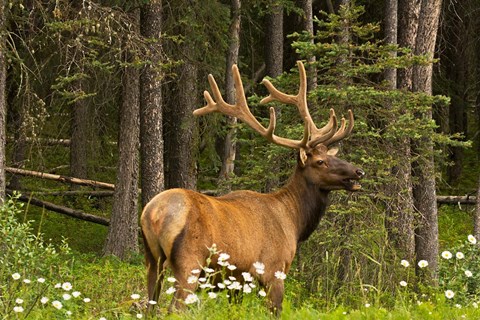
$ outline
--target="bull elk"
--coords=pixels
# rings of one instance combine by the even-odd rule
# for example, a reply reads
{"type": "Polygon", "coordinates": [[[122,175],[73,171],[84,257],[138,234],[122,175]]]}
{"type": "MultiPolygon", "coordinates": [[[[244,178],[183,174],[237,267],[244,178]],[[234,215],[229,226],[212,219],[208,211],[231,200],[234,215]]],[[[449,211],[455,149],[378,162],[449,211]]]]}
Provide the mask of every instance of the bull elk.
{"type": "MultiPolygon", "coordinates": [[[[158,300],[165,268],[170,267],[176,279],[176,291],[169,310],[182,308],[184,300],[188,294],[196,290],[196,285],[187,281],[192,270],[204,265],[210,253],[208,248],[215,244],[217,249],[230,255],[229,262],[237,267],[234,272],[237,277],[243,272],[255,274],[260,285],[267,289],[270,306],[278,315],[281,311],[284,292],[284,281],[275,276],[276,271],[288,272],[295,255],[298,243],[306,240],[316,228],[328,205],[328,194],[333,190],[358,191],[361,187],[358,181],[365,174],[362,170],[336,157],[337,148],[327,148],[352,133],[354,121],[352,111],[348,111],[348,127],[343,117],[338,131],[335,113],[331,108],[329,122],[323,128],[317,128],[309,113],[306,97],[306,74],[302,62],[298,62],[300,77],[299,93],[295,95],[286,94],[278,90],[267,80],[262,80],[270,94],[261,103],[275,101],[296,106],[304,122],[304,132],[302,140],[293,140],[277,136],[274,132],[276,123],[275,110],[270,107],[270,124],[265,128],[249,110],[238,68],[234,65],[232,69],[235,83],[236,105],[230,105],[224,101],[213,75],[208,77],[214,100],[208,91],[203,92],[207,105],[193,112],[197,116],[217,112],[240,119],[270,142],[285,147],[297,149],[299,153],[297,166],[288,183],[277,191],[269,194],[263,194],[250,191],[236,191],[220,197],[213,197],[183,189],[171,189],[158,194],[145,206],[141,218],[141,225],[145,246],[148,294],[150,300],[158,300]],[[260,275],[255,273],[255,262],[262,262],[265,266],[264,273],[260,275]]],[[[209,267],[218,268],[218,260],[213,258],[209,267]]]]}

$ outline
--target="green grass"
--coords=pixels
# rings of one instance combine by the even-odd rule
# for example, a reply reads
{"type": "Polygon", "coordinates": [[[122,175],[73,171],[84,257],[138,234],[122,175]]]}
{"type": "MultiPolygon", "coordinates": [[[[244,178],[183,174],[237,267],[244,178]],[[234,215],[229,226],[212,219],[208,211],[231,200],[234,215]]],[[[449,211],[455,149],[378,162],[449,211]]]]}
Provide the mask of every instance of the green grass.
{"type": "MultiPolygon", "coordinates": [[[[43,233],[43,237],[59,246],[64,237],[72,250],[54,259],[60,267],[40,272],[34,268],[22,267],[25,272],[17,282],[10,277],[17,269],[3,269],[4,285],[0,283],[0,299],[6,309],[13,310],[17,298],[23,299],[24,312],[16,314],[10,311],[5,319],[23,319],[28,312],[28,319],[98,319],[102,317],[109,319],[135,319],[140,313],[144,318],[175,319],[274,319],[266,307],[265,299],[255,293],[245,296],[241,302],[232,304],[222,295],[213,301],[204,293],[200,295],[201,303],[192,305],[184,313],[168,315],[167,310],[172,296],[163,293],[153,315],[145,314],[146,294],[145,270],[142,254],[136,255],[126,262],[113,257],[99,257],[107,231],[105,227],[38,210],[29,210],[28,214],[22,211],[16,213],[19,220],[37,220],[32,226],[34,234],[43,233]],[[79,297],[63,300],[62,294],[75,291],[82,293],[79,297]],[[70,282],[73,288],[67,292],[60,288],[55,288],[55,284],[70,282]],[[55,299],[63,303],[62,309],[57,310],[50,304],[55,299]],[[45,275],[46,284],[38,284],[35,279],[45,275]],[[38,301],[44,296],[50,299],[44,306],[38,301]],[[140,299],[131,298],[133,293],[140,294],[140,299]],[[22,283],[23,279],[32,280],[30,284],[22,283]],[[66,316],[66,310],[73,312],[71,316],[66,316]],[[91,302],[84,302],[83,298],[89,298],[91,302]]],[[[471,303],[480,301],[479,297],[459,293],[465,289],[462,276],[466,268],[474,270],[465,259],[457,263],[453,259],[449,262],[454,270],[442,269],[443,274],[450,280],[442,282],[440,288],[426,290],[426,296],[422,296],[421,291],[414,290],[413,279],[407,288],[399,287],[392,292],[383,292],[368,294],[363,293],[363,287],[358,287],[357,296],[346,297],[337,291],[338,298],[329,297],[331,303],[325,303],[326,296],[320,291],[310,292],[307,285],[292,272],[286,280],[286,295],[281,319],[480,319],[480,311],[471,303]],[[443,291],[450,286],[457,294],[452,300],[446,299],[443,291]],[[375,296],[389,296],[389,304],[375,296]]],[[[456,206],[442,206],[439,218],[441,250],[451,250],[454,255],[460,243],[465,243],[466,235],[472,233],[472,212],[456,206]]],[[[480,282],[478,275],[468,281],[480,282]]],[[[393,263],[386,260],[379,263],[393,263]]],[[[165,283],[164,290],[170,285],[165,283]]],[[[350,295],[356,294],[351,290],[350,295]]]]}

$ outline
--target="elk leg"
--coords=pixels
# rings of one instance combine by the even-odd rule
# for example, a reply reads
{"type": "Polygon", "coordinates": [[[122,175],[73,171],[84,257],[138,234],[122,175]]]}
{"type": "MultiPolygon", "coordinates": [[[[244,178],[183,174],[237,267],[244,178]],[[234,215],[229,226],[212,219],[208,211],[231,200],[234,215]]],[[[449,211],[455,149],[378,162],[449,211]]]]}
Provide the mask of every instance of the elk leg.
{"type": "Polygon", "coordinates": [[[284,284],[283,280],[279,279],[276,279],[272,281],[272,283],[267,287],[268,289],[268,296],[270,304],[270,310],[278,317],[280,316],[282,309],[282,305],[284,293],[284,284]]]}
{"type": "Polygon", "coordinates": [[[197,261],[203,261],[199,259],[191,259],[191,261],[196,261],[192,264],[187,264],[180,266],[176,265],[173,271],[175,277],[177,281],[176,286],[176,291],[172,300],[169,308],[169,312],[179,311],[184,310],[186,306],[184,302],[186,297],[190,294],[195,292],[198,284],[197,282],[193,283],[188,283],[188,278],[192,275],[191,271],[194,269],[198,269],[198,265],[197,261]]]}

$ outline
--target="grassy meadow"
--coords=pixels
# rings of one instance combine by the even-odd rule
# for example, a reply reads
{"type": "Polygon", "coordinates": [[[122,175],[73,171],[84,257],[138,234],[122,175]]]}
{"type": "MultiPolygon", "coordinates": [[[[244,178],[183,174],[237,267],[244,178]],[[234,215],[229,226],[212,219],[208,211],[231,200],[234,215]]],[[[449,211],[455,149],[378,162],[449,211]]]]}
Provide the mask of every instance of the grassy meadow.
{"type": "MultiPolygon", "coordinates": [[[[151,313],[146,312],[146,306],[150,303],[146,296],[145,270],[142,254],[134,255],[127,261],[121,261],[113,257],[101,257],[101,248],[106,235],[106,227],[79,221],[53,213],[31,210],[15,200],[11,200],[1,208],[0,229],[0,313],[2,319],[220,319],[269,319],[274,318],[266,307],[265,291],[248,275],[244,275],[244,285],[228,276],[228,262],[223,271],[222,289],[216,292],[211,289],[210,278],[215,271],[207,269],[206,277],[200,278],[192,271],[192,281],[196,281],[202,289],[187,298],[187,311],[177,314],[168,314],[167,310],[174,290],[175,279],[167,275],[160,300],[151,313]]],[[[282,319],[480,319],[479,302],[480,267],[478,263],[479,249],[474,238],[469,237],[472,228],[470,208],[459,208],[452,206],[444,206],[440,215],[441,252],[438,287],[421,287],[416,284],[413,262],[404,260],[390,261],[376,261],[382,264],[396,264],[399,282],[382,286],[365,283],[359,285],[356,291],[341,295],[341,289],[334,295],[323,294],[321,290],[311,290],[295,266],[285,279],[286,289],[282,319]]]]}

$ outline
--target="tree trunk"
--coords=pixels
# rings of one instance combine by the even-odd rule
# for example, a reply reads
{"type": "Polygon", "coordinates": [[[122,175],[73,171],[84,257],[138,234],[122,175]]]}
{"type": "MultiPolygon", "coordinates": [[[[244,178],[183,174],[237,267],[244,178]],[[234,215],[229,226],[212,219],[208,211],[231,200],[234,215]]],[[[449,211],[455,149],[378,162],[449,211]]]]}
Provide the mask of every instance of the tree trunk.
{"type": "MultiPolygon", "coordinates": [[[[384,27],[385,39],[385,43],[394,45],[398,43],[398,0],[387,0],[385,6],[385,17],[384,21],[385,29],[384,27]]],[[[384,79],[388,82],[390,90],[396,89],[397,85],[397,70],[394,68],[387,68],[384,73],[384,79]]],[[[397,56],[396,51],[393,51],[389,54],[394,58],[397,56]]]]}
{"type": "MultiPolygon", "coordinates": [[[[461,2],[453,2],[445,4],[444,7],[448,6],[450,10],[445,10],[442,26],[442,41],[441,42],[444,46],[441,51],[441,63],[444,67],[443,71],[445,75],[447,89],[451,98],[451,102],[448,108],[441,108],[447,110],[448,120],[444,121],[448,123],[446,133],[452,134],[459,133],[463,134],[467,137],[467,118],[468,114],[467,110],[470,102],[469,92],[471,91],[471,83],[474,78],[471,74],[475,72],[471,66],[475,65],[474,43],[470,39],[474,38],[475,30],[473,19],[470,14],[473,9],[469,4],[472,1],[463,1],[461,2]]],[[[450,185],[454,186],[458,185],[460,177],[462,173],[464,156],[464,148],[451,146],[449,152],[449,157],[452,164],[447,167],[447,180],[450,185]]]]}
{"type": "Polygon", "coordinates": [[[162,84],[161,80],[162,74],[159,68],[161,54],[162,6],[162,0],[154,0],[145,5],[141,9],[141,34],[145,37],[157,40],[150,43],[151,57],[152,65],[148,65],[143,69],[141,77],[140,118],[141,158],[141,177],[142,199],[142,206],[145,206],[153,197],[164,189],[164,162],[163,158],[164,152],[163,125],[162,88],[162,84]]]}
{"type": "MultiPolygon", "coordinates": [[[[385,226],[388,232],[388,237],[390,241],[394,246],[399,254],[402,254],[402,258],[412,261],[415,251],[413,216],[413,201],[411,175],[411,166],[410,143],[409,139],[399,139],[402,141],[395,141],[390,147],[398,153],[398,157],[402,159],[396,166],[392,168],[392,182],[386,185],[385,192],[389,199],[387,201],[385,226]]],[[[386,4],[385,13],[385,41],[389,44],[398,44],[399,29],[404,31],[407,26],[398,26],[398,0],[388,0],[386,4]]],[[[393,90],[397,88],[397,70],[393,68],[385,70],[384,76],[389,85],[389,89],[393,90]]],[[[392,57],[396,57],[396,52],[391,52],[392,57]]],[[[405,24],[405,19],[401,21],[405,24]]],[[[403,46],[406,44],[399,44],[403,46]]]]}
{"type": "MultiPolygon", "coordinates": [[[[108,234],[104,248],[104,255],[113,254],[123,259],[127,257],[130,253],[138,251],[138,188],[139,166],[139,97],[140,90],[139,83],[139,71],[133,67],[129,66],[124,68],[122,102],[120,113],[119,140],[119,159],[116,185],[113,200],[113,205],[108,234]]],[[[136,23],[138,27],[138,9],[135,14],[136,18],[136,23]]],[[[133,60],[131,56],[126,58],[131,62],[133,60]]]]}
{"type": "Polygon", "coordinates": [[[480,243],[480,173],[479,176],[477,189],[476,200],[476,204],[474,218],[474,235],[479,243],[480,243]]]}
{"type": "MultiPolygon", "coordinates": [[[[417,4],[418,0],[398,0],[398,41],[399,45],[404,48],[414,49],[418,27],[418,22],[420,11],[420,5],[417,4]]],[[[412,67],[408,67],[397,70],[397,88],[403,90],[412,90],[412,67]]]]}
{"type": "MultiPolygon", "coordinates": [[[[197,68],[193,61],[184,59],[184,63],[178,68],[178,75],[176,92],[174,94],[176,98],[171,100],[168,107],[168,115],[169,129],[166,138],[168,151],[166,176],[167,184],[168,188],[179,188],[196,189],[196,165],[194,157],[197,143],[196,142],[198,134],[196,128],[196,123],[193,114],[193,110],[197,109],[199,105],[197,90],[197,68]]],[[[186,57],[193,55],[193,48],[187,42],[182,50],[186,57]]]]}
{"type": "MultiPolygon", "coordinates": [[[[300,0],[300,6],[304,12],[304,16],[302,20],[302,29],[308,32],[312,37],[311,43],[313,44],[314,42],[313,38],[314,34],[313,13],[312,0],[300,0]]],[[[307,72],[309,76],[307,79],[307,88],[308,92],[314,90],[317,86],[317,69],[313,64],[315,63],[316,59],[315,55],[311,55],[313,56],[307,57],[308,66],[307,67],[307,72]]],[[[316,110],[313,107],[311,111],[312,113],[316,110]]]]}
{"type": "MultiPolygon", "coordinates": [[[[227,55],[227,60],[225,78],[226,95],[225,100],[226,102],[231,104],[235,103],[235,91],[233,79],[232,68],[232,64],[238,64],[238,58],[240,43],[241,13],[240,15],[241,4],[241,0],[231,0],[231,22],[229,31],[230,43],[227,55]]],[[[222,160],[222,165],[219,176],[220,180],[227,180],[234,173],[236,150],[236,140],[235,142],[237,118],[233,117],[228,117],[226,123],[229,128],[223,143],[224,144],[222,160]]],[[[224,186],[229,190],[229,183],[224,186]]]]}
{"type": "Polygon", "coordinates": [[[284,42],[283,21],[283,6],[278,4],[274,4],[271,13],[267,17],[266,42],[265,49],[266,71],[266,75],[272,77],[279,76],[283,71],[283,46],[284,42]]]}
{"type": "MultiPolygon", "coordinates": [[[[435,167],[433,153],[433,142],[431,137],[423,137],[412,143],[412,153],[422,155],[418,159],[412,166],[414,176],[417,180],[413,187],[414,204],[419,213],[416,234],[416,260],[428,260],[430,273],[422,272],[422,275],[428,276],[423,280],[436,282],[438,258],[438,223],[436,195],[435,167]]],[[[415,54],[426,54],[432,57],[434,53],[441,6],[441,0],[422,0],[418,30],[415,46],[415,54]]],[[[424,66],[416,65],[413,70],[413,77],[412,88],[414,92],[421,92],[432,95],[432,64],[424,66]]],[[[431,108],[421,117],[423,121],[432,121],[432,110],[431,108]]]]}
{"type": "Polygon", "coordinates": [[[7,109],[5,96],[6,94],[6,71],[5,50],[6,46],[5,39],[5,33],[4,31],[6,27],[5,22],[5,14],[4,10],[5,6],[5,2],[2,0],[0,0],[0,204],[4,202],[5,198],[6,181],[4,168],[6,161],[6,152],[5,148],[6,142],[6,109],[7,109]]]}
{"type": "MultiPolygon", "coordinates": [[[[267,17],[267,21],[265,45],[266,77],[267,76],[274,78],[282,74],[284,61],[284,52],[283,48],[284,44],[284,28],[283,24],[284,10],[281,4],[274,3],[271,8],[271,11],[267,17]]],[[[265,192],[270,192],[279,186],[279,181],[276,172],[278,167],[272,162],[272,173],[265,183],[265,192]]],[[[281,108],[275,108],[277,122],[281,117],[281,108]]]]}
{"type": "MultiPolygon", "coordinates": [[[[71,86],[71,90],[76,98],[72,103],[73,112],[72,110],[71,140],[70,151],[70,175],[79,178],[88,178],[88,173],[87,163],[88,159],[88,134],[90,133],[89,122],[89,104],[81,97],[84,93],[84,88],[86,85],[81,75],[78,79],[74,80],[71,86]]],[[[76,61],[83,50],[80,44],[76,44],[68,49],[67,57],[74,66],[72,76],[76,74],[83,74],[84,72],[83,62],[76,61]]],[[[74,13],[81,9],[81,2],[71,1],[71,3],[74,13]]]]}

